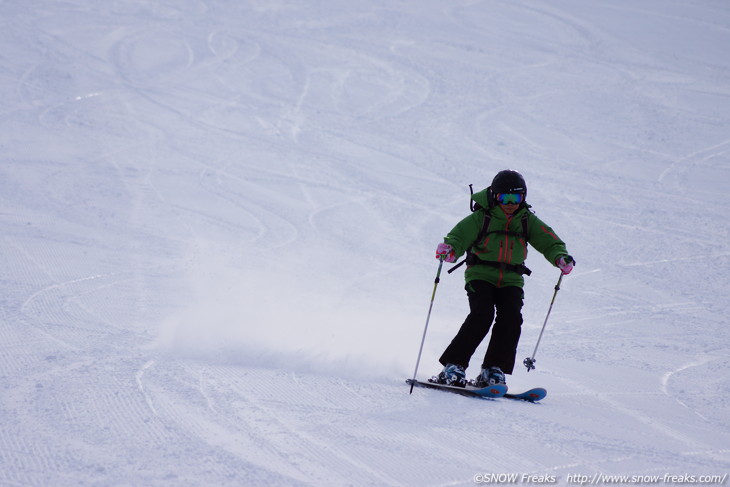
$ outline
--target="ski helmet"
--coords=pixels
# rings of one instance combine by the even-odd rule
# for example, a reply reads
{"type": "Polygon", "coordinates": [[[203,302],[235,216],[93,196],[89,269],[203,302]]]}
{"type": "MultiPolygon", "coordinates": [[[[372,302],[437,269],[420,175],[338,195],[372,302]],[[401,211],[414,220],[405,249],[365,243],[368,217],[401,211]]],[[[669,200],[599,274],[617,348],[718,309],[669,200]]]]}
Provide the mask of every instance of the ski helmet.
{"type": "Polygon", "coordinates": [[[525,180],[519,172],[512,170],[502,170],[494,178],[491,185],[491,191],[493,196],[500,193],[521,193],[526,196],[527,189],[525,180]]]}

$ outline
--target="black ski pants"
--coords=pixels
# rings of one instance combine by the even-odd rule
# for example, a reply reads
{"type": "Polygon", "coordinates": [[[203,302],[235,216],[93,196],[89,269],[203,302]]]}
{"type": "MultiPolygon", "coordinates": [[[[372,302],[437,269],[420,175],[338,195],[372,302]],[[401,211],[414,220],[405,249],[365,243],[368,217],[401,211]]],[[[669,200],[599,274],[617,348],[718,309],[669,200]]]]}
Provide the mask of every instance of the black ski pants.
{"type": "Polygon", "coordinates": [[[449,363],[460,365],[466,369],[472,356],[491,328],[492,332],[488,347],[481,368],[497,366],[507,375],[513,372],[518,343],[521,334],[523,297],[523,289],[516,286],[510,286],[499,288],[485,281],[475,280],[468,283],[466,287],[470,308],[470,312],[457,334],[439,359],[440,363],[444,366],[449,363]]]}

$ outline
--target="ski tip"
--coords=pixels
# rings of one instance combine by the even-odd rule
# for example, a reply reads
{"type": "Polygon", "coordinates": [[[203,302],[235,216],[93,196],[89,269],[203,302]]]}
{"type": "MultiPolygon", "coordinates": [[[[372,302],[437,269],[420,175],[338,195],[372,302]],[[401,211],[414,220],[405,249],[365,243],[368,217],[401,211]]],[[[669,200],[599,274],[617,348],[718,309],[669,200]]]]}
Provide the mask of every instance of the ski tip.
{"type": "Polygon", "coordinates": [[[512,399],[517,399],[535,403],[543,399],[547,396],[547,391],[543,388],[534,388],[524,392],[515,394],[511,393],[506,394],[505,397],[512,399]]]}

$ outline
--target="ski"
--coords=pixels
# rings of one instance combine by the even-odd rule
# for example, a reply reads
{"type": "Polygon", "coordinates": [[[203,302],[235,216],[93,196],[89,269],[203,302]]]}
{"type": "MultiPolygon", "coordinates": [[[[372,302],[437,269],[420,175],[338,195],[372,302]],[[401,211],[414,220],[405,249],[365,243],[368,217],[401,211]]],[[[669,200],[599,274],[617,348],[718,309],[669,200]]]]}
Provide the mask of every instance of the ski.
{"type": "Polygon", "coordinates": [[[526,401],[531,402],[537,402],[545,398],[547,394],[546,389],[542,388],[533,388],[521,393],[506,393],[503,397],[510,399],[514,399],[526,401]]]}
{"type": "Polygon", "coordinates": [[[424,382],[407,378],[406,383],[418,387],[440,390],[457,394],[469,397],[486,398],[499,398],[501,397],[509,399],[521,400],[535,403],[545,398],[547,394],[546,388],[533,388],[520,393],[508,393],[506,385],[495,385],[484,388],[478,388],[468,385],[462,388],[433,382],[424,382]]]}
{"type": "Polygon", "coordinates": [[[479,388],[468,385],[464,387],[459,387],[436,383],[434,382],[424,382],[411,379],[407,379],[405,383],[418,387],[435,389],[470,397],[485,398],[498,398],[504,396],[507,391],[507,386],[503,385],[495,385],[484,388],[479,388]]]}

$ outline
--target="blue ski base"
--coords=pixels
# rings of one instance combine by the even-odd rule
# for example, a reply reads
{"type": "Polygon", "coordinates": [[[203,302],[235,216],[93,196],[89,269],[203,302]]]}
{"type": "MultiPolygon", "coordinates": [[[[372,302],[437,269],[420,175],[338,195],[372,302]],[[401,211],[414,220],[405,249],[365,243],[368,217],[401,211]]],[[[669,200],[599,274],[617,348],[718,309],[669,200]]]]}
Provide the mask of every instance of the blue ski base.
{"type": "Polygon", "coordinates": [[[485,398],[501,398],[514,399],[532,402],[537,402],[546,397],[547,391],[543,388],[535,388],[519,393],[514,394],[507,392],[507,386],[503,385],[495,385],[484,388],[478,388],[468,385],[462,388],[433,382],[424,382],[411,379],[407,379],[406,383],[412,386],[440,390],[470,397],[485,398]]]}

